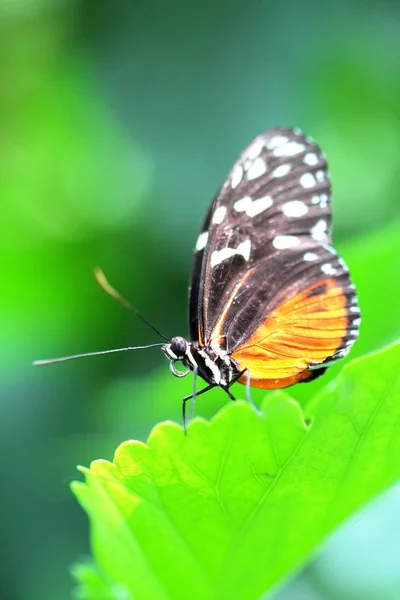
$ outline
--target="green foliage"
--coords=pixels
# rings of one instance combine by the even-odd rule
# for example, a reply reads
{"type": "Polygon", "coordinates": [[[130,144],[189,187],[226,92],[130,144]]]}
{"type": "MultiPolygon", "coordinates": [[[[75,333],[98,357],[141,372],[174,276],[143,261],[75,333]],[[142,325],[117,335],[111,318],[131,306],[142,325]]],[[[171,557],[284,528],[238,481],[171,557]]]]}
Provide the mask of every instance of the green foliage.
{"type": "Polygon", "coordinates": [[[79,598],[83,598],[86,600],[132,600],[132,596],[126,591],[124,587],[110,581],[105,576],[96,566],[91,563],[84,563],[75,566],[72,571],[74,576],[80,583],[80,587],[76,595],[79,598]]]}
{"type": "MultiPolygon", "coordinates": [[[[99,290],[91,274],[94,266],[102,266],[113,284],[167,335],[186,334],[187,282],[194,241],[209,201],[246,143],[259,131],[282,124],[298,125],[320,143],[328,158],[334,193],[334,243],[350,267],[362,309],[361,335],[349,359],[374,351],[400,338],[400,230],[386,228],[398,215],[400,116],[398,64],[398,31],[392,3],[333,2],[316,12],[314,2],[259,2],[228,12],[222,4],[159,3],[157,11],[139,10],[136,2],[85,2],[81,0],[16,0],[0,3],[0,167],[2,292],[0,296],[1,466],[3,485],[0,514],[2,549],[1,596],[37,600],[69,598],[71,582],[65,566],[86,547],[86,529],[77,522],[75,501],[66,486],[74,463],[87,464],[95,457],[109,457],[122,439],[146,439],[155,422],[179,418],[180,398],[191,391],[193,381],[172,378],[159,350],[121,354],[34,370],[32,359],[148,343],[158,339],[99,290]],[[21,547],[26,560],[21,578],[21,547]]],[[[389,504],[374,503],[375,525],[361,519],[333,544],[302,580],[317,576],[325,599],[398,599],[398,568],[394,565],[399,529],[395,514],[398,497],[388,493],[389,504]],[[369,534],[380,529],[382,538],[371,542],[369,534]],[[379,526],[383,511],[391,527],[379,526]],[[330,561],[330,580],[321,563],[330,561]],[[379,557],[372,570],[367,563],[379,557]]],[[[104,567],[78,566],[83,598],[111,600],[124,598],[123,589],[104,567]]],[[[292,388],[289,393],[303,405],[337,375],[340,365],[312,384],[292,388]]],[[[200,416],[211,418],[227,400],[218,389],[199,398],[196,409],[200,416]]],[[[304,597],[300,581],[289,596],[304,597]]],[[[265,392],[254,389],[254,398],[259,404],[265,392]]],[[[240,397],[244,390],[239,384],[233,392],[240,397]]]]}
{"type": "Polygon", "coordinates": [[[226,405],[210,423],[197,418],[190,426],[186,437],[179,425],[169,422],[156,425],[146,445],[136,441],[125,442],[117,449],[113,463],[102,460],[93,462],[90,469],[82,468],[87,483],[74,482],[73,491],[91,519],[92,547],[99,571],[86,566],[76,570],[82,598],[93,599],[95,587],[103,586],[105,600],[118,590],[118,597],[153,600],[171,598],[257,599],[263,592],[272,589],[304,561],[335,527],[355,511],[399,479],[400,424],[400,349],[399,345],[347,365],[336,380],[318,392],[303,414],[300,406],[285,393],[277,392],[264,399],[261,416],[243,402],[226,405]]]}

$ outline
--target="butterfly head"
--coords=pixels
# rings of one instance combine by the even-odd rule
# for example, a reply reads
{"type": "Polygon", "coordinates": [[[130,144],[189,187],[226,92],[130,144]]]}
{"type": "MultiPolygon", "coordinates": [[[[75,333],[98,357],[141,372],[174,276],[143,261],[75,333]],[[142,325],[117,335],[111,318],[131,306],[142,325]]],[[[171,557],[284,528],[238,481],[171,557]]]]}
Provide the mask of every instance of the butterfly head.
{"type": "Polygon", "coordinates": [[[166,356],[171,360],[183,360],[187,352],[188,346],[188,342],[184,338],[180,336],[176,336],[167,344],[162,347],[162,349],[166,356]]]}
{"type": "Polygon", "coordinates": [[[162,346],[162,350],[170,362],[170,369],[173,374],[178,377],[184,377],[191,371],[193,371],[201,376],[205,381],[213,386],[220,385],[224,387],[229,386],[232,382],[236,380],[239,372],[235,363],[227,353],[221,349],[201,346],[197,343],[188,342],[185,338],[178,336],[173,338],[169,343],[162,346]],[[179,361],[187,370],[182,371],[175,368],[179,361]]]}
{"type": "Polygon", "coordinates": [[[190,343],[188,343],[186,339],[180,336],[173,337],[170,342],[162,346],[162,350],[167,358],[170,360],[170,369],[173,374],[178,377],[183,377],[187,375],[191,369],[190,350],[190,343]],[[178,371],[175,366],[177,362],[181,362],[186,367],[186,371],[178,371]]]}

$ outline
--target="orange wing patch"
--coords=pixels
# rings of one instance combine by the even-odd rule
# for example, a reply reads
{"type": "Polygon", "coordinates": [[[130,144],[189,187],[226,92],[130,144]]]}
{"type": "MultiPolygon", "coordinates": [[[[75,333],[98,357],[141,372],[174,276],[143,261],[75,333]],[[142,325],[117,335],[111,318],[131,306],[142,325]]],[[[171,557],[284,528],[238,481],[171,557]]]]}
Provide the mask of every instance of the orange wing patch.
{"type": "MultiPolygon", "coordinates": [[[[327,278],[307,288],[274,310],[243,346],[239,347],[231,356],[238,363],[239,369],[249,368],[252,386],[267,389],[283,388],[314,377],[314,372],[307,369],[310,364],[320,362],[331,356],[341,347],[347,329],[348,313],[346,306],[346,299],[341,288],[333,278],[327,278]]],[[[238,380],[246,384],[247,378],[246,374],[238,380]]]]}

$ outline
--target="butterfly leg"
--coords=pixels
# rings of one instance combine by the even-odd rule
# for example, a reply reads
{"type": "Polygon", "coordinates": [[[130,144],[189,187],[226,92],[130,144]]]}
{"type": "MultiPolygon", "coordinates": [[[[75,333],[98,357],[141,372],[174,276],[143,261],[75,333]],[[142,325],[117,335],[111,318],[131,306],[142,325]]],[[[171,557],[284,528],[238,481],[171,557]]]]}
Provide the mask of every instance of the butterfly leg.
{"type": "Polygon", "coordinates": [[[250,376],[250,372],[248,368],[244,368],[243,375],[247,370],[246,383],[246,396],[249,402],[256,411],[260,414],[262,413],[261,409],[257,406],[253,399],[251,394],[250,383],[251,379],[250,376]]]}
{"type": "Polygon", "coordinates": [[[232,401],[236,401],[236,399],[230,391],[229,388],[220,386],[222,387],[222,388],[227,394],[232,401]]]}
{"type": "Polygon", "coordinates": [[[189,424],[192,420],[194,416],[196,402],[197,394],[197,388],[196,390],[197,383],[197,379],[198,369],[196,365],[193,369],[193,391],[191,404],[188,423],[189,421],[189,424]]]}
{"type": "Polygon", "coordinates": [[[195,396],[196,398],[200,395],[210,390],[215,387],[215,384],[211,384],[198,391],[194,394],[193,393],[183,398],[182,403],[182,426],[184,430],[185,436],[187,432],[186,423],[186,402],[195,396]]]}
{"type": "Polygon", "coordinates": [[[232,382],[231,385],[232,385],[246,373],[247,373],[246,378],[246,385],[245,383],[246,391],[246,395],[247,399],[251,405],[258,413],[262,412],[260,408],[257,406],[252,397],[250,387],[251,380],[250,373],[249,369],[247,367],[240,372],[238,374],[232,382]]]}
{"type": "Polygon", "coordinates": [[[230,391],[229,388],[230,387],[245,373],[246,369],[242,370],[244,371],[238,373],[231,382],[230,381],[229,387],[225,387],[221,386],[221,387],[227,394],[232,401],[236,401],[236,399],[230,391]]]}

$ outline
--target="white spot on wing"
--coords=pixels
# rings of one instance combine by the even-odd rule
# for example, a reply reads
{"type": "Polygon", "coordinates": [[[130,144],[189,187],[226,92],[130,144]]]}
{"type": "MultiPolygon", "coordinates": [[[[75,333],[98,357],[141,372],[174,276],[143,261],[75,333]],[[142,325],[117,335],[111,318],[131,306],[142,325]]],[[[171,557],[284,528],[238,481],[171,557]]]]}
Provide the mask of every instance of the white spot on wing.
{"type": "Polygon", "coordinates": [[[240,247],[241,248],[241,252],[245,260],[249,260],[250,256],[251,248],[251,243],[250,239],[249,239],[241,243],[238,248],[238,252],[240,247]]]}
{"type": "Polygon", "coordinates": [[[352,326],[357,327],[361,324],[361,319],[360,317],[355,319],[352,322],[352,326]]]}
{"type": "Polygon", "coordinates": [[[242,256],[246,261],[249,260],[251,249],[251,241],[248,239],[243,242],[236,248],[231,248],[227,247],[220,250],[216,250],[212,253],[211,258],[211,268],[216,266],[225,260],[237,254],[242,256]]]}
{"type": "Polygon", "coordinates": [[[300,153],[305,150],[305,145],[295,141],[291,141],[283,145],[279,146],[273,150],[273,155],[276,157],[287,157],[294,156],[300,153]]]}
{"type": "Polygon", "coordinates": [[[313,365],[309,367],[312,370],[332,365],[338,360],[345,357],[349,352],[351,348],[345,347],[347,348],[343,348],[335,353],[331,358],[331,360],[322,362],[318,364],[313,365]]]}
{"type": "Polygon", "coordinates": [[[282,205],[282,211],[285,216],[294,218],[303,216],[308,213],[308,208],[306,204],[302,201],[298,200],[293,200],[287,202],[282,205]]]}
{"type": "Polygon", "coordinates": [[[238,186],[242,179],[243,175],[243,170],[241,166],[237,165],[234,169],[231,178],[231,185],[232,189],[234,189],[238,186]]]}
{"type": "Polygon", "coordinates": [[[253,217],[268,209],[273,203],[272,198],[268,196],[267,196],[260,198],[253,201],[252,205],[246,212],[246,213],[249,217],[253,217]]]}
{"type": "Polygon", "coordinates": [[[336,270],[330,263],[326,263],[321,266],[322,273],[323,272],[328,275],[334,275],[336,274],[336,270]]]}
{"type": "Polygon", "coordinates": [[[274,177],[282,177],[286,175],[290,172],[291,168],[291,164],[287,163],[285,163],[275,168],[271,175],[274,177]]]}
{"type": "Polygon", "coordinates": [[[267,166],[265,160],[259,157],[259,158],[255,159],[254,161],[248,169],[247,172],[247,176],[248,180],[251,180],[261,176],[262,175],[267,171],[267,166]]]}
{"type": "Polygon", "coordinates": [[[208,231],[205,231],[200,234],[197,240],[196,247],[196,251],[200,251],[204,249],[207,243],[208,239],[208,231]]]}
{"type": "Polygon", "coordinates": [[[337,355],[338,357],[342,358],[346,356],[350,352],[350,348],[344,348],[338,352],[337,355]]]}
{"type": "Polygon", "coordinates": [[[252,165],[253,161],[249,159],[247,159],[244,164],[244,170],[247,171],[250,167],[252,165]]]}
{"type": "Polygon", "coordinates": [[[291,248],[298,245],[300,242],[299,238],[295,236],[289,235],[277,235],[272,241],[273,246],[277,249],[280,250],[291,248]]]}
{"type": "Polygon", "coordinates": [[[326,194],[321,194],[320,199],[320,206],[321,208],[325,208],[327,206],[328,202],[328,195],[326,194]]]}
{"type": "Polygon", "coordinates": [[[253,217],[268,209],[273,204],[273,200],[270,196],[266,196],[253,201],[249,196],[245,196],[245,197],[235,202],[234,209],[238,212],[245,212],[249,217],[253,217]]]}
{"type": "Polygon", "coordinates": [[[315,186],[316,182],[314,176],[310,173],[308,172],[301,175],[300,180],[299,179],[301,185],[305,188],[310,188],[314,186],[315,186]]]}
{"type": "Polygon", "coordinates": [[[349,310],[351,310],[349,311],[355,313],[359,313],[361,312],[359,307],[357,306],[350,306],[349,310]]]}
{"type": "Polygon", "coordinates": [[[343,259],[341,258],[339,258],[338,261],[339,263],[345,271],[348,271],[348,269],[347,265],[343,259]]]}
{"type": "Polygon", "coordinates": [[[260,154],[261,153],[264,146],[264,140],[257,140],[248,148],[247,153],[247,157],[252,160],[256,159],[260,154]]]}
{"type": "Polygon", "coordinates": [[[311,231],[311,235],[315,240],[319,241],[325,238],[327,234],[327,223],[324,219],[320,219],[312,228],[311,231]]]}
{"type": "Polygon", "coordinates": [[[325,171],[321,170],[318,170],[315,174],[315,178],[317,182],[322,182],[325,180],[326,176],[326,175],[325,171]]]}
{"type": "Polygon", "coordinates": [[[215,211],[212,218],[212,223],[215,224],[221,224],[223,221],[225,217],[227,210],[228,209],[224,206],[219,206],[215,211]]]}
{"type": "Polygon", "coordinates": [[[249,207],[250,207],[252,203],[252,199],[248,196],[246,196],[235,202],[233,206],[236,211],[239,212],[246,212],[249,207]]]}
{"type": "Polygon", "coordinates": [[[306,154],[303,159],[304,164],[306,164],[310,166],[314,166],[315,165],[319,162],[319,158],[318,157],[315,153],[311,152],[310,152],[306,154]]]}
{"type": "Polygon", "coordinates": [[[318,259],[318,255],[312,252],[308,252],[304,254],[303,259],[308,262],[310,262],[318,259]]]}
{"type": "Polygon", "coordinates": [[[286,145],[288,141],[289,141],[287,137],[282,135],[277,135],[273,137],[272,137],[267,144],[268,149],[272,150],[280,146],[286,145]]]}

